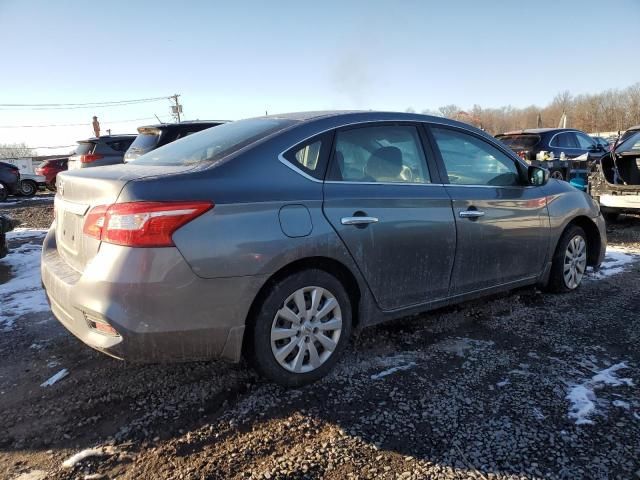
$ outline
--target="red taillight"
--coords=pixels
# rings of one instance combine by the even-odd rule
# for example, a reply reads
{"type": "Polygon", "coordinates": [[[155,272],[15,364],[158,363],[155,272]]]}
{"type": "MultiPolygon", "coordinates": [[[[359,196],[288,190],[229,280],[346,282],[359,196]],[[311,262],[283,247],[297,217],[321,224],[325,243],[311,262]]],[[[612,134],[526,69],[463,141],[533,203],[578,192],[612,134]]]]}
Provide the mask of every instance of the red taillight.
{"type": "Polygon", "coordinates": [[[528,156],[528,151],[518,151],[517,154],[520,158],[526,161],[528,156]]]}
{"type": "Polygon", "coordinates": [[[80,155],[79,159],[81,163],[91,163],[98,160],[103,158],[103,155],[99,154],[83,154],[85,155],[80,155]]]}
{"type": "Polygon", "coordinates": [[[97,206],[90,210],[84,222],[83,232],[88,235],[104,242],[133,247],[160,247],[173,246],[172,234],[179,228],[215,206],[212,202],[195,201],[193,202],[135,202],[97,206]]]}

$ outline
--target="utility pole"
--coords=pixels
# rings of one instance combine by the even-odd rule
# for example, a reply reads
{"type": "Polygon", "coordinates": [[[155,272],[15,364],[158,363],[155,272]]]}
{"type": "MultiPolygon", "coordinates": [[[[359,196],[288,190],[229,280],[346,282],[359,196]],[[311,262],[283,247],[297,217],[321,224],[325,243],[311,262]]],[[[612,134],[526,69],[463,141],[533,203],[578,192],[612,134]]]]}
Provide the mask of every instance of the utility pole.
{"type": "Polygon", "coordinates": [[[171,106],[173,116],[176,118],[178,123],[181,121],[182,105],[180,104],[178,98],[182,95],[176,94],[172,95],[174,96],[168,97],[175,102],[175,103],[176,104],[171,106]]]}

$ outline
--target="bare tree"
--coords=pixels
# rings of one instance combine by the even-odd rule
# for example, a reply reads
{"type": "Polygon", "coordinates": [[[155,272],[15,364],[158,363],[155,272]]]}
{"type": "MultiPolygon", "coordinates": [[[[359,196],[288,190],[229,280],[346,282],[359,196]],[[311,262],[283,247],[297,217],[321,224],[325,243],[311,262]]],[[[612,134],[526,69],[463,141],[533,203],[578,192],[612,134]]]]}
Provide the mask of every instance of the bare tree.
{"type": "Polygon", "coordinates": [[[32,149],[28,147],[25,143],[16,143],[12,144],[0,144],[0,158],[5,159],[19,158],[32,157],[34,153],[32,149]]]}

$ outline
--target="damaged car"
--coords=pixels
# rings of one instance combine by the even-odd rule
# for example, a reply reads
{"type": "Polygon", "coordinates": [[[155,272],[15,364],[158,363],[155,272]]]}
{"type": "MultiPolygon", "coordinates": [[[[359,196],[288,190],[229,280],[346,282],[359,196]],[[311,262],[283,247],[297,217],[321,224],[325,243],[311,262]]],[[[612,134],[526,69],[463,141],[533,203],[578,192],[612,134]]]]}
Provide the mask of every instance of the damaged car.
{"type": "Polygon", "coordinates": [[[588,188],[591,195],[599,204],[602,212],[607,220],[614,221],[622,213],[640,213],[640,125],[627,130],[620,138],[611,152],[592,164],[589,176],[588,188]]]}
{"type": "Polygon", "coordinates": [[[550,179],[547,169],[526,164],[510,149],[481,130],[453,120],[416,114],[384,112],[306,112],[246,119],[204,130],[156,149],[126,164],[59,173],[55,206],[55,219],[42,245],[41,277],[55,317],[74,335],[93,348],[117,358],[147,362],[224,358],[237,363],[244,355],[266,378],[291,387],[318,380],[331,370],[347,346],[352,330],[527,285],[538,285],[552,292],[568,292],[580,287],[588,265],[597,268],[604,258],[606,243],[605,223],[593,198],[562,181],[550,179]]]}

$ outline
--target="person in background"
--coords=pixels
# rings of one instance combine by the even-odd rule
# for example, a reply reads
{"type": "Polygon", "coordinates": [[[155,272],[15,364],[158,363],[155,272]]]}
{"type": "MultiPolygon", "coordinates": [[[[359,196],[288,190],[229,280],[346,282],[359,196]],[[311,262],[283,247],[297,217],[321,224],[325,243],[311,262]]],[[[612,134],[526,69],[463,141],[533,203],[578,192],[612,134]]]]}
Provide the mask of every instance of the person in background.
{"type": "Polygon", "coordinates": [[[93,119],[92,124],[95,136],[95,137],[99,137],[100,135],[100,125],[97,116],[93,116],[93,119]]]}

